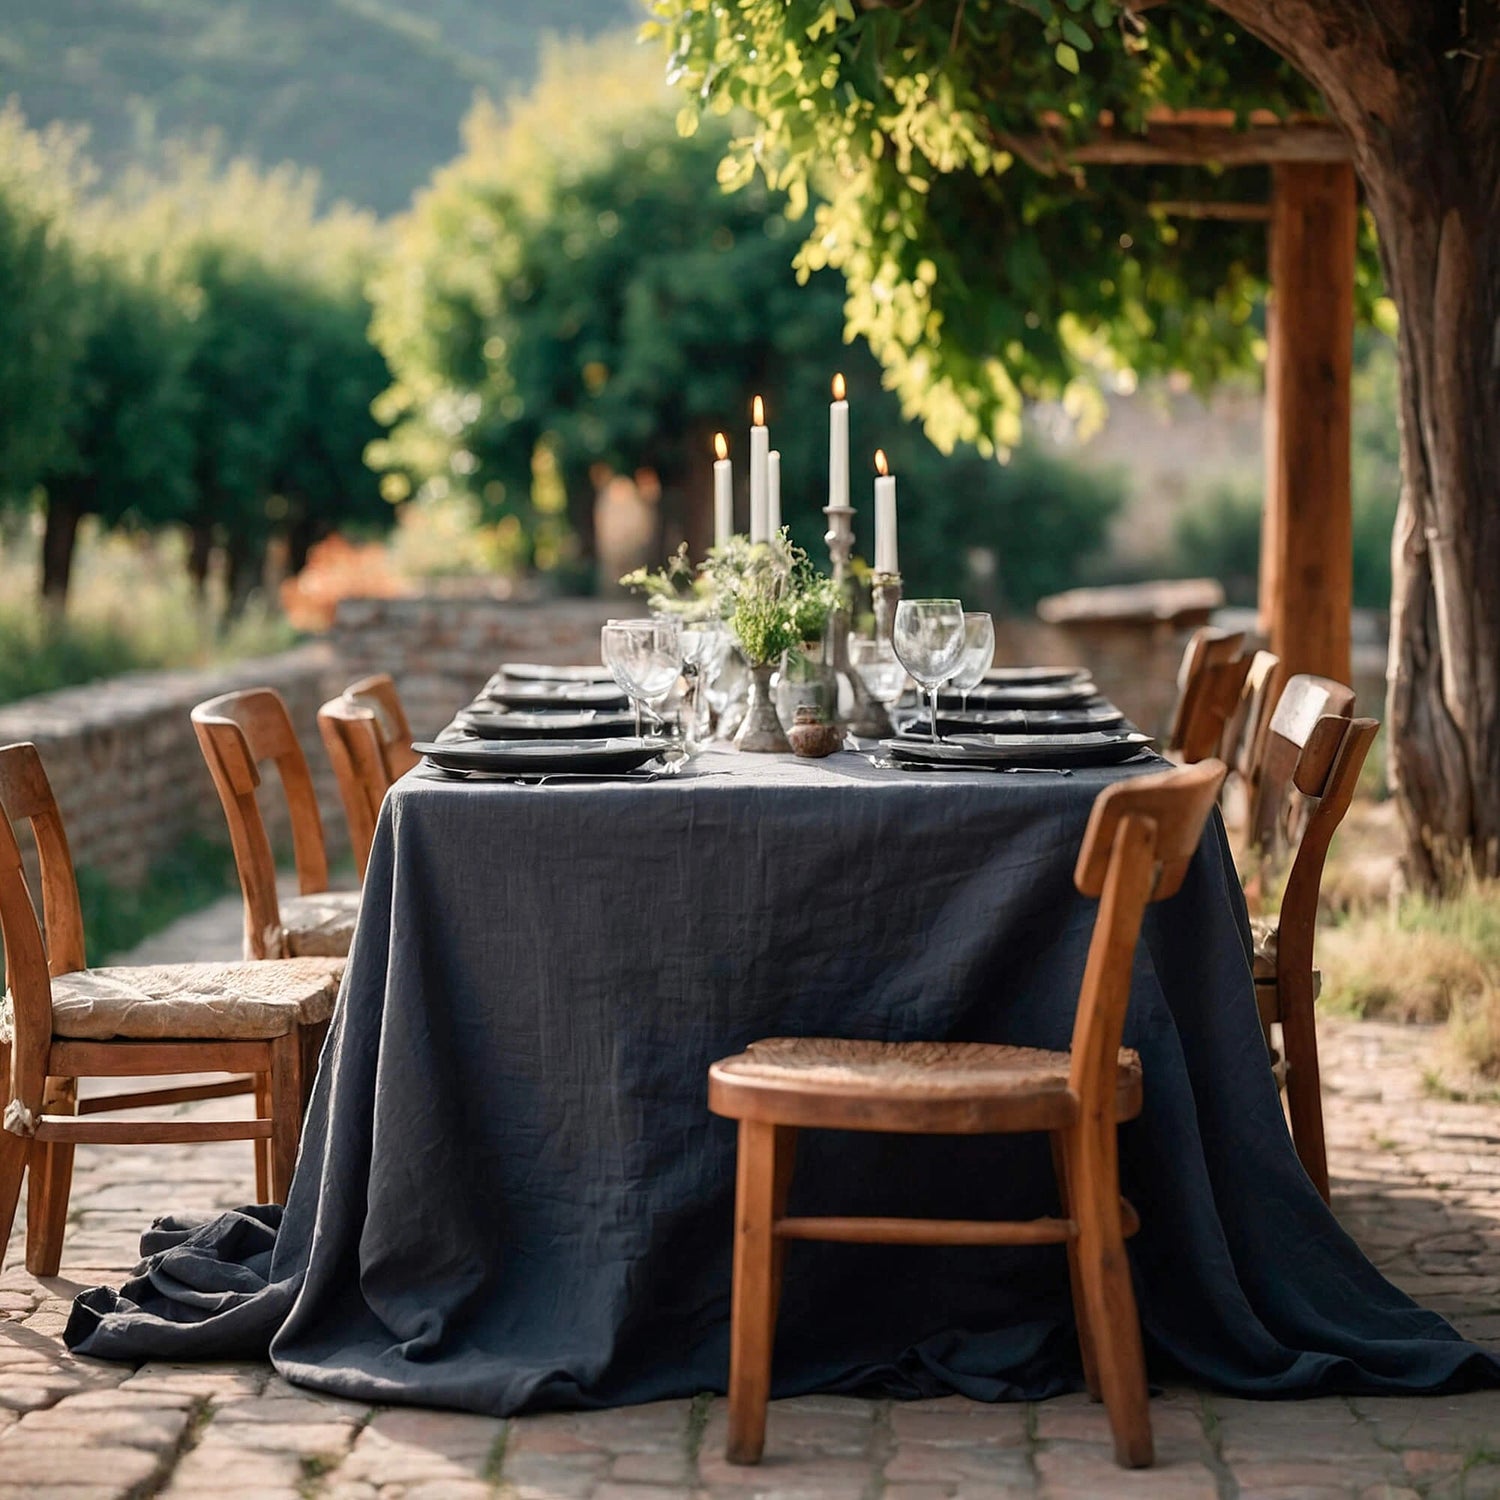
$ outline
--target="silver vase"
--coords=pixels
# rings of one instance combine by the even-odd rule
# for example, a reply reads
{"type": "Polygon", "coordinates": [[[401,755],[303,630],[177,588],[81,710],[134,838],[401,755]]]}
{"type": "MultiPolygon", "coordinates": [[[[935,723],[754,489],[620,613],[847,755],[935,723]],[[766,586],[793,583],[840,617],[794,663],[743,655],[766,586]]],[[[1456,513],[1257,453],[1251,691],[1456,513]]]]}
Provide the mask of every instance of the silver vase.
{"type": "Polygon", "coordinates": [[[733,742],[737,750],[766,753],[790,753],[790,745],[777,713],[771,688],[772,664],[751,667],[749,695],[744,716],[733,742]]]}

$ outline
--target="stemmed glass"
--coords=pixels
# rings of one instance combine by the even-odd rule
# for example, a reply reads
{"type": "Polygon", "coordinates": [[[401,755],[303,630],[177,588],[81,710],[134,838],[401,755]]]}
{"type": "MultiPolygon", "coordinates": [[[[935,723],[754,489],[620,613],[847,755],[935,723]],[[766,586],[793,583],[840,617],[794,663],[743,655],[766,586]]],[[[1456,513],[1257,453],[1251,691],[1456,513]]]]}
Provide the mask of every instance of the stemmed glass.
{"type": "Polygon", "coordinates": [[[964,646],[957,668],[946,685],[961,694],[961,712],[966,714],[968,694],[979,684],[994,662],[995,637],[992,617],[988,613],[965,611],[964,616],[964,646]]]}
{"type": "Polygon", "coordinates": [[[927,691],[931,711],[930,740],[937,744],[937,694],[939,685],[953,674],[963,654],[965,645],[965,622],[961,602],[956,599],[902,600],[898,605],[894,621],[892,641],[895,654],[908,673],[927,691]]]}
{"type": "Polygon", "coordinates": [[[601,629],[601,657],[617,684],[630,698],[634,709],[636,738],[643,737],[641,706],[669,694],[682,669],[682,651],[678,621],[660,618],[609,621],[601,629]]]}
{"type": "Polygon", "coordinates": [[[898,701],[906,686],[908,676],[890,641],[880,637],[866,638],[851,634],[848,639],[848,661],[872,699],[888,710],[898,701]]]}
{"type": "Polygon", "coordinates": [[[724,622],[718,618],[701,621],[683,622],[680,633],[684,669],[692,688],[692,704],[690,712],[691,738],[697,742],[704,727],[704,710],[707,705],[710,688],[722,671],[730,646],[730,633],[724,622]]]}

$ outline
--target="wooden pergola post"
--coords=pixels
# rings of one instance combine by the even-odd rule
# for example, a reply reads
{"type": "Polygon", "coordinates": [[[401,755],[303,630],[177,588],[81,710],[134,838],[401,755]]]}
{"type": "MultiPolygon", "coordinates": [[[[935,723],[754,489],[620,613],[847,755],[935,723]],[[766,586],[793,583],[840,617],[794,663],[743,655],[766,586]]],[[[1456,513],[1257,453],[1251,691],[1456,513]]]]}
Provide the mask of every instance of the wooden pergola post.
{"type": "Polygon", "coordinates": [[[1350,630],[1352,599],[1351,390],[1357,200],[1355,174],[1349,162],[1281,162],[1274,165],[1269,264],[1271,284],[1265,418],[1266,485],[1259,596],[1261,629],[1289,672],[1314,672],[1347,683],[1351,678],[1350,630]]]}

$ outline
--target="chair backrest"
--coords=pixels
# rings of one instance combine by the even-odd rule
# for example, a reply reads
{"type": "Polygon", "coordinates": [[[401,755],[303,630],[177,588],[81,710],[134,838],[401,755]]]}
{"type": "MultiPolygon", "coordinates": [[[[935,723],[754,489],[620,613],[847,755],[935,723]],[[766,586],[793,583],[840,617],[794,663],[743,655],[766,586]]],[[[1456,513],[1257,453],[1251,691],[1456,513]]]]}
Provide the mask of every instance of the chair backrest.
{"type": "Polygon", "coordinates": [[[372,712],[375,720],[375,729],[389,780],[393,782],[420,763],[421,757],[411,748],[414,737],[404,706],[392,678],[385,674],[377,674],[352,683],[344,692],[345,699],[372,712]]]}
{"type": "Polygon", "coordinates": [[[1237,705],[1251,660],[1243,654],[1244,632],[1232,632],[1206,626],[1194,632],[1187,645],[1178,674],[1179,693],[1167,747],[1178,755],[1188,765],[1216,754],[1227,721],[1237,705]]]}
{"type": "Polygon", "coordinates": [[[1228,768],[1211,758],[1189,767],[1136,778],[1107,787],[1094,802],[1076,865],[1075,884],[1082,894],[1099,900],[1073,1031],[1070,1085],[1087,1111],[1113,1097],[1117,1056],[1129,1000],[1134,954],[1146,906],[1178,892],[1210,816],[1228,768]]]}
{"type": "Polygon", "coordinates": [[[1253,829],[1263,859],[1274,857],[1295,842],[1277,921],[1277,974],[1310,975],[1322,875],[1329,845],[1353,798],[1366,756],[1380,726],[1375,719],[1352,717],[1355,694],[1349,687],[1329,679],[1299,674],[1288,681],[1268,728],[1253,829]]]}
{"type": "Polygon", "coordinates": [[[17,743],[0,748],[0,933],[5,949],[5,979],[13,1007],[11,1095],[34,1113],[39,1113],[52,1032],[50,975],[69,973],[86,967],[82,918],[72,858],[60,814],[38,751],[32,743],[17,743]],[[38,851],[42,884],[42,920],[40,924],[26,879],[21,850],[12,825],[24,820],[30,824],[38,851]]]}
{"type": "Polygon", "coordinates": [[[381,804],[391,780],[382,749],[375,713],[343,696],[323,704],[318,713],[318,727],[330,762],[334,770],[360,880],[364,878],[381,804]]]}
{"type": "Polygon", "coordinates": [[[1344,726],[1352,719],[1356,696],[1351,688],[1332,679],[1298,673],[1285,682],[1265,732],[1251,812],[1251,839],[1262,858],[1273,857],[1298,837],[1295,825],[1304,809],[1294,792],[1310,798],[1322,796],[1324,785],[1344,734],[1344,726]]]}
{"type": "Polygon", "coordinates": [[[1257,650],[1250,659],[1239,700],[1226,723],[1218,755],[1249,788],[1258,780],[1269,723],[1281,693],[1285,675],[1281,659],[1271,651],[1257,650]]]}
{"type": "Polygon", "coordinates": [[[328,889],[328,870],[324,834],[310,771],[283,700],[272,688],[254,688],[224,694],[195,706],[190,717],[225,813],[245,902],[246,954],[253,958],[280,957],[280,910],[277,896],[274,858],[257,798],[261,765],[269,760],[276,766],[289,809],[299,889],[305,895],[328,889]]]}

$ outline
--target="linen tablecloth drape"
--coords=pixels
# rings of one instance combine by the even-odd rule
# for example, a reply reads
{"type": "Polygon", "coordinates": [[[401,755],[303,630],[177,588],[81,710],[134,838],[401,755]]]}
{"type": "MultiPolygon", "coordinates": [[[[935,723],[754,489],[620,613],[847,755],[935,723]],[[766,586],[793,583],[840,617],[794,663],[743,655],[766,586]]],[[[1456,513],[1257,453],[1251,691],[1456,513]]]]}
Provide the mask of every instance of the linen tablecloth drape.
{"type": "MultiPolygon", "coordinates": [[[[726,1380],[735,1127],[706,1112],[706,1067],[755,1038],[780,1034],[964,1039],[1066,1047],[1095,907],[1072,889],[1072,868],[1092,799],[1105,784],[1150,765],[1053,775],[890,774],[849,753],[816,764],[711,752],[687,775],[654,783],[522,787],[409,775],[388,796],[369,867],[358,931],[286,1212],[230,1215],[201,1230],[163,1224],[145,1247],[157,1252],[120,1295],[98,1290],[79,1299],[69,1341],[104,1357],[246,1355],[265,1350],[291,1381],[370,1401],[408,1401],[494,1412],[635,1402],[723,1388],[726,1380]]],[[[1384,1281],[1340,1228],[1305,1178],[1289,1141],[1255,1017],[1244,901],[1216,818],[1179,895],[1148,913],[1124,1040],[1143,1057],[1146,1109],[1121,1135],[1123,1183],[1143,1222],[1131,1249],[1152,1371],[1251,1395],[1441,1389],[1500,1380],[1498,1363],[1384,1281]]],[[[900,1396],[1043,1397],[1081,1384],[1062,1251],[799,1245],[790,1247],[776,1353],[775,1393],[877,1389],[900,1396]]],[[[792,1212],[1022,1217],[1056,1211],[1045,1138],[912,1138],[805,1132],[800,1143],[792,1212]]]]}

